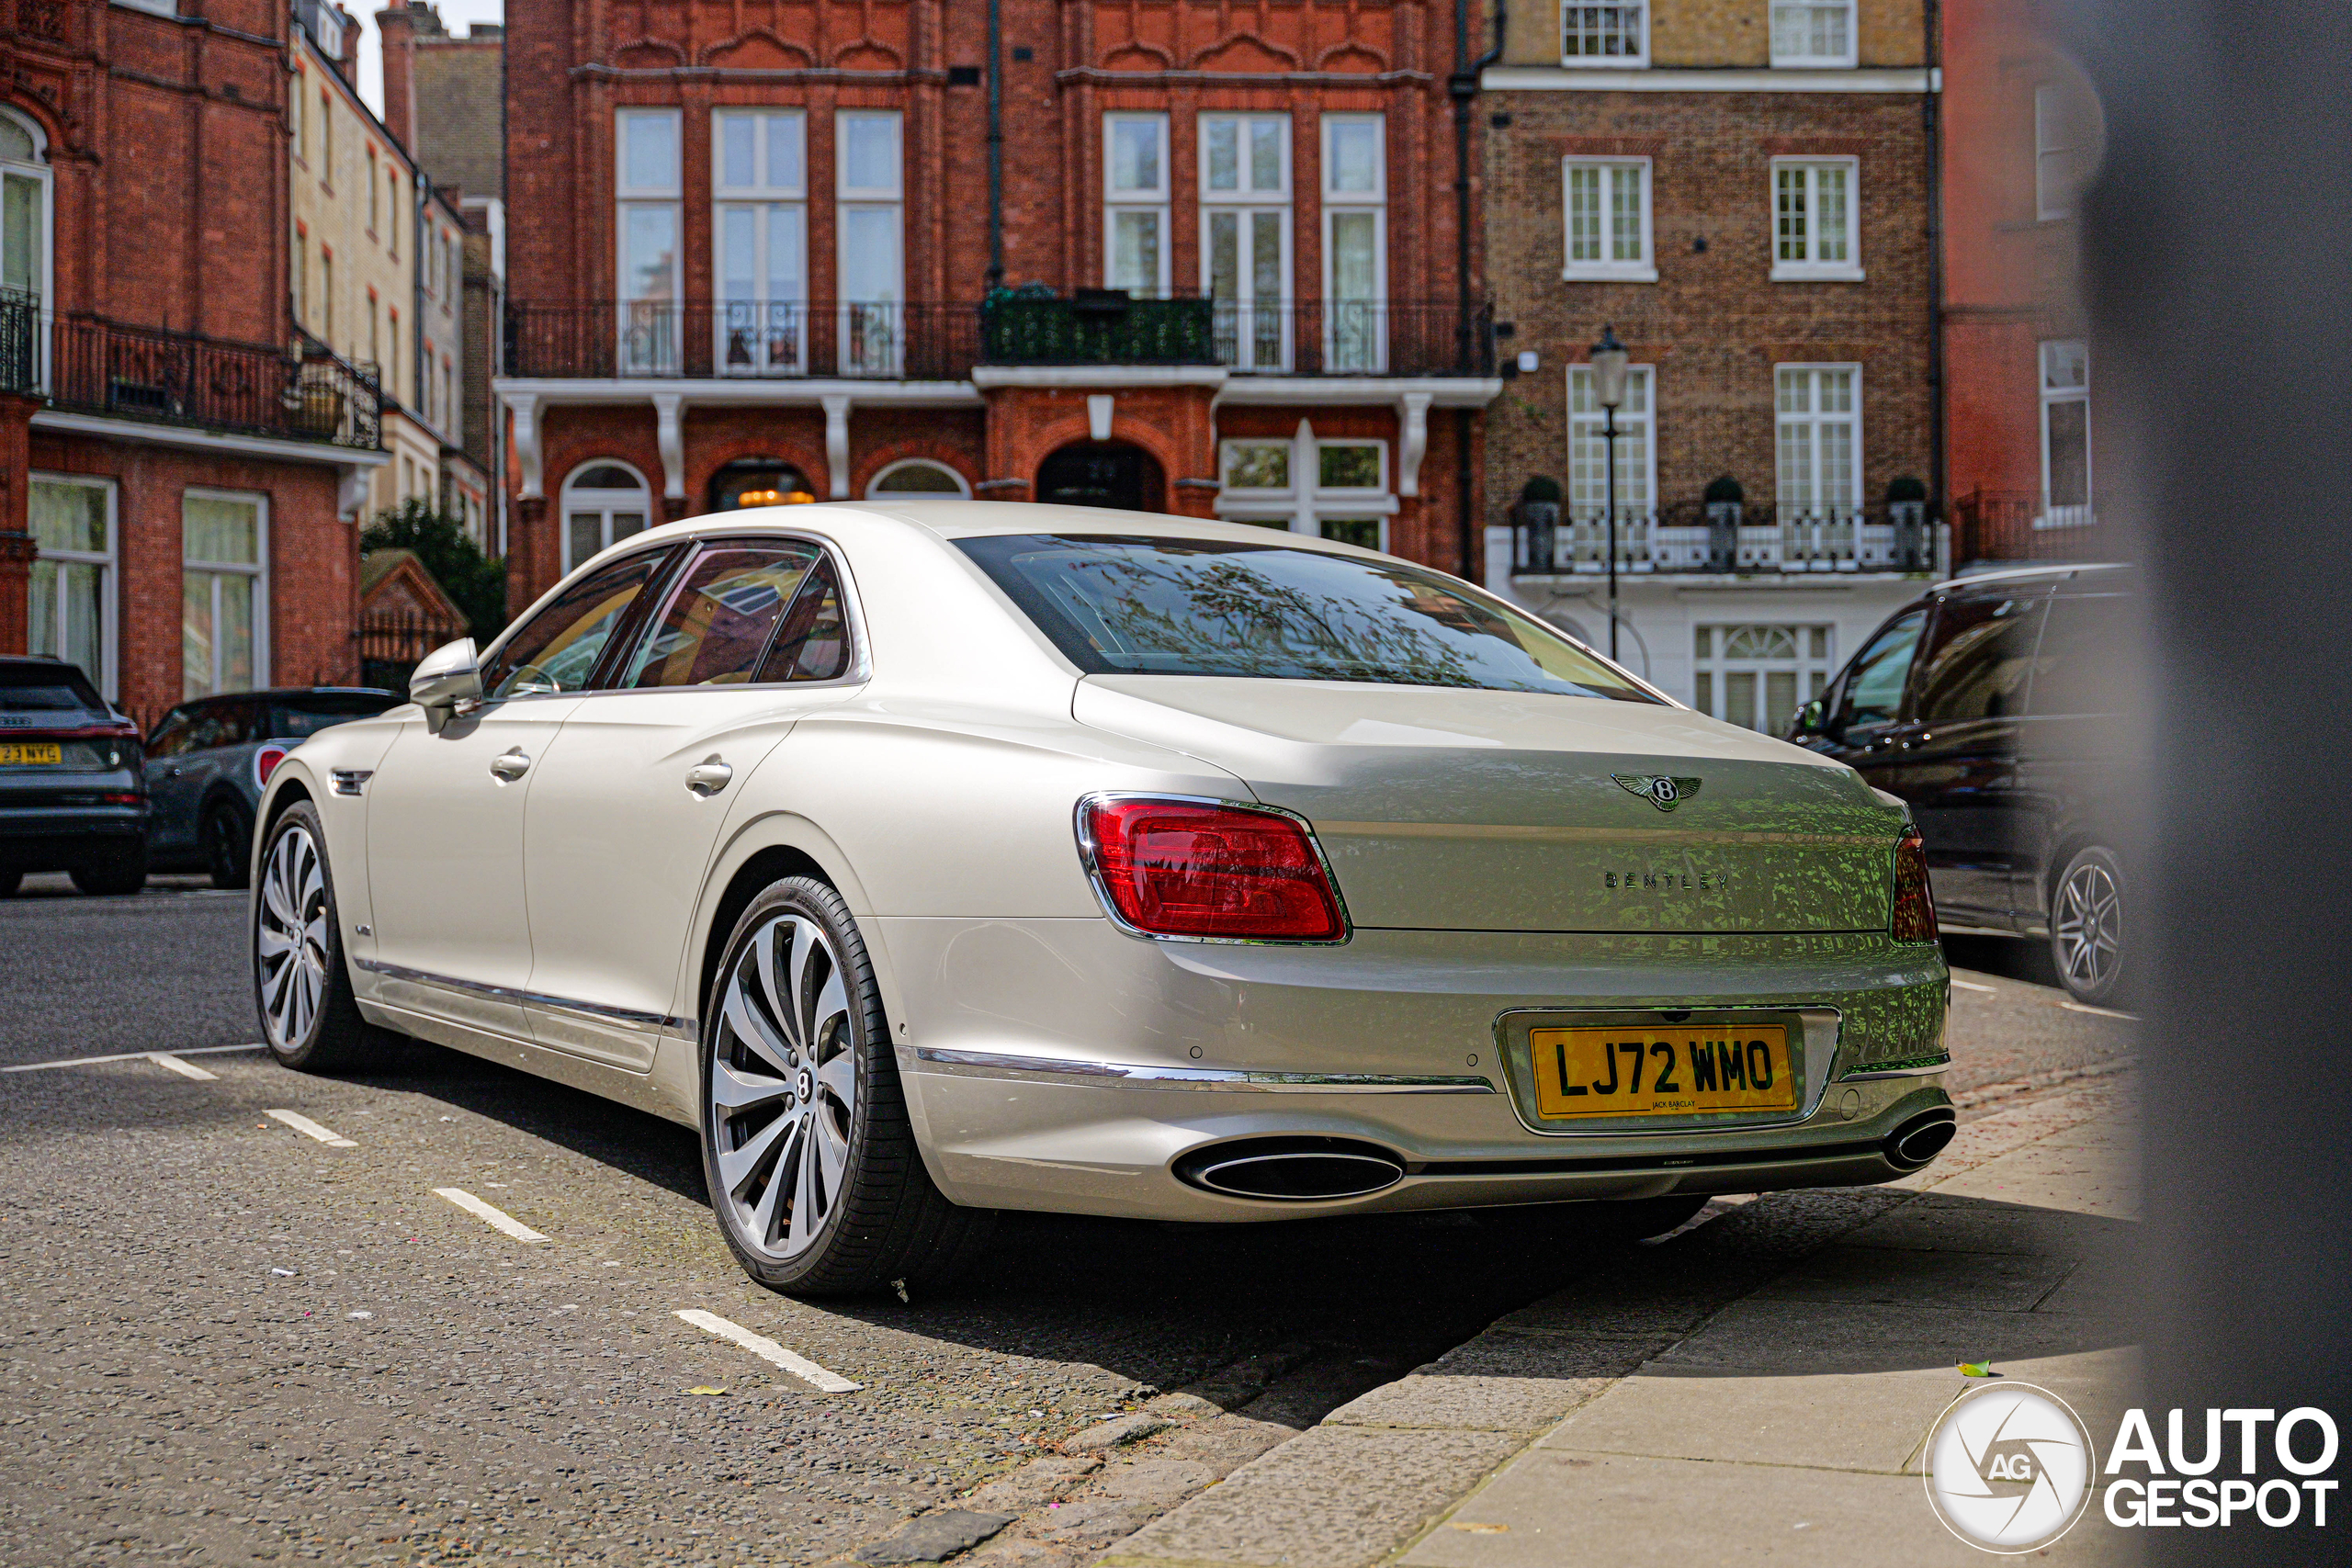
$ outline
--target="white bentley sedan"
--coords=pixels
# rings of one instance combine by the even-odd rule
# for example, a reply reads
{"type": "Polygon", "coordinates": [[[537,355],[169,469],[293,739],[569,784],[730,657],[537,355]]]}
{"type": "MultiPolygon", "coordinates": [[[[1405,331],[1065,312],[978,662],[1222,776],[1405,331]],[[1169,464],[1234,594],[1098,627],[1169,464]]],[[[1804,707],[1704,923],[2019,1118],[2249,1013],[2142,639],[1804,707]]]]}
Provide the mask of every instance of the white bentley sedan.
{"type": "Polygon", "coordinates": [[[991,1212],[1014,1208],[1207,1221],[1599,1199],[1621,1234],[1669,1230],[1713,1193],[1883,1181],[1927,1163],[1952,1134],[1940,1073],[1947,984],[1919,844],[1901,807],[1840,763],[1696,714],[1504,602],[1448,576],[1347,546],[1241,525],[1072,508],[945,502],[799,506],[711,515],[639,534],[581,567],[484,651],[455,643],[418,667],[409,705],[320,733],[275,770],[260,811],[252,920],[254,978],[271,1050],[290,1067],[349,1066],[387,1030],[503,1061],[699,1128],[713,1210],[743,1267],[774,1288],[809,1294],[945,1277],[984,1244],[991,1212]]]}

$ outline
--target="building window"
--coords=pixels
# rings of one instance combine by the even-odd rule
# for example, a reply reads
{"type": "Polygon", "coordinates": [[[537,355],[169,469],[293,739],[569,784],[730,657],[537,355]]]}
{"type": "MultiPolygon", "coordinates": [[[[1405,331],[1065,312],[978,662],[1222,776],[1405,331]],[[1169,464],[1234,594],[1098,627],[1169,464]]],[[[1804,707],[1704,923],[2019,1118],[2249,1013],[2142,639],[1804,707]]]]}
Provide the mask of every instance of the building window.
{"type": "Polygon", "coordinates": [[[322,87],[319,96],[320,110],[319,115],[321,154],[319,175],[322,184],[331,187],[334,178],[334,141],[332,101],[328,90],[322,87]]]}
{"type": "Polygon", "coordinates": [[[397,401],[401,396],[400,372],[401,368],[400,319],[397,310],[387,307],[387,340],[390,349],[387,364],[379,369],[379,383],[385,391],[397,401]]]}
{"type": "Polygon", "coordinates": [[[266,498],[257,494],[190,489],[183,496],[183,701],[224,692],[251,690],[266,683],[267,671],[266,498]]]}
{"type": "Polygon", "coordinates": [[[299,222],[296,227],[289,274],[292,316],[298,327],[308,327],[308,278],[310,257],[307,231],[299,222]]]}
{"type": "Polygon", "coordinates": [[[2091,522],[2091,475],[2087,346],[2082,340],[2044,341],[2040,346],[2041,435],[2044,508],[2041,526],[2071,526],[2091,522]]]}
{"type": "Polygon", "coordinates": [[[1165,295],[1170,289],[1169,220],[1169,119],[1165,114],[1112,114],[1104,118],[1106,286],[1151,298],[1165,295]]]}
{"type": "Polygon", "coordinates": [[[1772,161],[1774,245],[1771,276],[1775,281],[1859,280],[1862,278],[1857,225],[1858,159],[1772,161]]]}
{"type": "Polygon", "coordinates": [[[1564,162],[1564,207],[1566,231],[1564,277],[1573,280],[1657,281],[1651,242],[1650,159],[1617,160],[1570,159],[1564,162]]]}
{"type": "Polygon", "coordinates": [[[23,308],[36,388],[46,386],[46,302],[51,289],[51,178],[45,154],[45,139],[31,122],[11,113],[0,112],[0,302],[23,308]]]}
{"type": "Polygon", "coordinates": [[[804,367],[806,286],[806,124],[804,113],[721,111],[715,116],[713,141],[716,255],[720,299],[717,355],[723,373],[753,375],[797,371],[804,367]]]}
{"type": "Polygon", "coordinates": [[[1771,9],[1771,63],[1777,67],[1852,68],[1856,63],[1854,0],[1774,0],[1771,9]]]}
{"type": "Polygon", "coordinates": [[[1219,361],[1244,370],[1283,370],[1291,364],[1288,322],[1291,218],[1290,121],[1286,116],[1207,115],[1200,120],[1200,150],[1203,273],[1216,310],[1214,323],[1219,361]]]}
{"type": "Polygon", "coordinates": [[[399,175],[396,169],[387,172],[388,194],[385,230],[387,249],[396,255],[399,250],[399,220],[401,209],[399,191],[399,175]]]}
{"type": "Polygon", "coordinates": [[[28,483],[29,531],[39,552],[30,568],[28,652],[55,657],[78,666],[109,700],[116,695],[116,630],[113,578],[115,557],[115,488],[107,481],[34,473],[28,483]]]}
{"type": "Polygon", "coordinates": [[[335,305],[334,265],[333,252],[322,245],[321,256],[321,338],[333,348],[336,324],[335,305]]]}
{"type": "Polygon", "coordinates": [[[898,112],[859,112],[836,114],[836,199],[843,374],[893,376],[900,364],[903,329],[901,121],[898,112]]]}
{"type": "Polygon", "coordinates": [[[1693,707],[1720,720],[1775,736],[1786,736],[1799,706],[1823,694],[1832,671],[1832,627],[1826,625],[1702,625],[1694,628],[1693,707]]]}
{"type": "Polygon", "coordinates": [[[566,574],[605,548],[646,529],[650,511],[650,490],[641,475],[626,464],[600,459],[582,466],[567,479],[560,491],[560,513],[563,517],[562,570],[566,574]]]}
{"type": "Polygon", "coordinates": [[[1849,366],[1783,366],[1776,367],[1777,450],[1777,501],[1782,522],[1851,513],[1858,505],[1860,490],[1860,367],[1849,366]]]}
{"type": "Polygon", "coordinates": [[[2064,220],[2073,216],[2077,187],[2083,169],[2083,136],[2072,112],[2071,99],[2064,89],[2055,85],[2042,85],[2035,88],[2033,103],[2035,150],[2035,209],[2039,220],[2064,220]]]}
{"type": "Polygon", "coordinates": [[[1292,438],[1236,438],[1220,442],[1221,489],[1216,506],[1219,516],[1228,521],[1254,524],[1383,550],[1387,549],[1387,525],[1397,506],[1388,480],[1388,443],[1378,439],[1317,436],[1309,421],[1302,420],[1292,438]]]}
{"type": "Polygon", "coordinates": [[[307,165],[311,154],[310,117],[308,112],[307,73],[301,68],[297,66],[297,79],[288,99],[292,122],[292,145],[295,157],[307,165]]]}
{"type": "Polygon", "coordinates": [[[873,477],[867,487],[868,498],[903,497],[908,498],[969,496],[970,489],[961,475],[944,465],[925,459],[909,458],[888,464],[873,477]]]}
{"type": "Polygon", "coordinates": [[[378,157],[376,151],[370,147],[366,156],[368,210],[368,228],[371,234],[377,233],[382,227],[380,206],[381,192],[377,179],[378,157]]]}
{"type": "MultiPolygon", "coordinates": [[[[1623,403],[1615,413],[1616,510],[1620,519],[1647,517],[1655,505],[1654,367],[1634,366],[1628,370],[1623,403]]],[[[1608,413],[1595,402],[1592,372],[1587,364],[1568,367],[1570,513],[1572,521],[1605,520],[1608,513],[1608,413]]]]}
{"type": "Polygon", "coordinates": [[[1323,348],[1327,370],[1378,373],[1385,368],[1386,330],[1385,119],[1370,115],[1325,115],[1322,121],[1325,328],[1323,348]]]}
{"type": "Polygon", "coordinates": [[[1646,66],[1648,39],[1646,6],[1642,3],[1572,4],[1563,6],[1563,60],[1566,66],[1646,66]]]}
{"type": "Polygon", "coordinates": [[[680,118],[675,110],[624,110],[616,112],[616,214],[622,363],[631,372],[647,373],[674,370],[677,365],[676,318],[681,283],[679,259],[680,118]]]}

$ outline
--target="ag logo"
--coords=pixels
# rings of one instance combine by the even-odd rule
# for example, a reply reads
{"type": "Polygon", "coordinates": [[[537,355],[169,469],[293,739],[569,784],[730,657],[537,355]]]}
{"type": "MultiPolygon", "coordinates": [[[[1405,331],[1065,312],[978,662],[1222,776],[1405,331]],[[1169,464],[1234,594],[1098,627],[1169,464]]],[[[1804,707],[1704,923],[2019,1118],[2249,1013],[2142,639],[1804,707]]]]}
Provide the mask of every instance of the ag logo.
{"type": "Polygon", "coordinates": [[[1612,776],[1615,782],[1630,793],[1647,799],[1661,811],[1672,811],[1680,801],[1695,795],[1702,786],[1702,780],[1695,777],[1679,777],[1617,774],[1612,776]]]}
{"type": "Polygon", "coordinates": [[[2086,1510],[2096,1458],[2086,1428],[2065,1403],[2032,1385],[2004,1382],[1963,1393],[1940,1416],[1928,1439],[1922,1473],[1930,1505],[1943,1524],[1963,1540],[1989,1552],[2014,1554],[2038,1551],[2064,1536],[2086,1510]]]}

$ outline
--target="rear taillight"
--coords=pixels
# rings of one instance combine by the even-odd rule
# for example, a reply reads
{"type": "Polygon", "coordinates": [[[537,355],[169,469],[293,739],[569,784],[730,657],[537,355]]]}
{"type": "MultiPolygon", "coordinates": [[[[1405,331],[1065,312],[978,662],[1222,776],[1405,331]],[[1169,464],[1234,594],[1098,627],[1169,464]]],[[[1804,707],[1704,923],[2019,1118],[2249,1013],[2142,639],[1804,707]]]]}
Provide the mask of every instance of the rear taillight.
{"type": "Polygon", "coordinates": [[[1173,798],[1098,797],[1081,802],[1078,822],[1082,853],[1103,897],[1122,922],[1145,934],[1210,939],[1296,942],[1334,942],[1347,935],[1344,916],[1317,850],[1305,824],[1285,813],[1261,808],[1173,798]]]}
{"type": "Polygon", "coordinates": [[[1923,840],[1916,826],[1908,826],[1896,846],[1894,858],[1892,936],[1898,943],[1933,943],[1939,940],[1923,840]]]}
{"type": "Polygon", "coordinates": [[[257,782],[263,785],[266,784],[278,763],[282,761],[288,753],[288,748],[273,745],[266,745],[257,750],[254,757],[254,767],[257,782]]]}

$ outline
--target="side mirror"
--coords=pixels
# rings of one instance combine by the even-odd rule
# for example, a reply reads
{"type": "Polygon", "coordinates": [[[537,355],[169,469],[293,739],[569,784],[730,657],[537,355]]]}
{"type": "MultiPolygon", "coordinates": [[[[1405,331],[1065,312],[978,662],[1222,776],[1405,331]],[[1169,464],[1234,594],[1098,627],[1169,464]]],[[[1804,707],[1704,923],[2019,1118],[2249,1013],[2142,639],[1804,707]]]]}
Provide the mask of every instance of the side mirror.
{"type": "Polygon", "coordinates": [[[413,671],[409,683],[410,699],[424,707],[429,727],[436,733],[462,703],[480,700],[482,694],[476,648],[472,638],[462,638],[437,649],[422,660],[413,671]]]}
{"type": "Polygon", "coordinates": [[[1804,705],[1796,714],[1792,731],[1792,736],[1815,734],[1821,732],[1826,719],[1826,711],[1823,698],[1815,698],[1804,705]]]}

